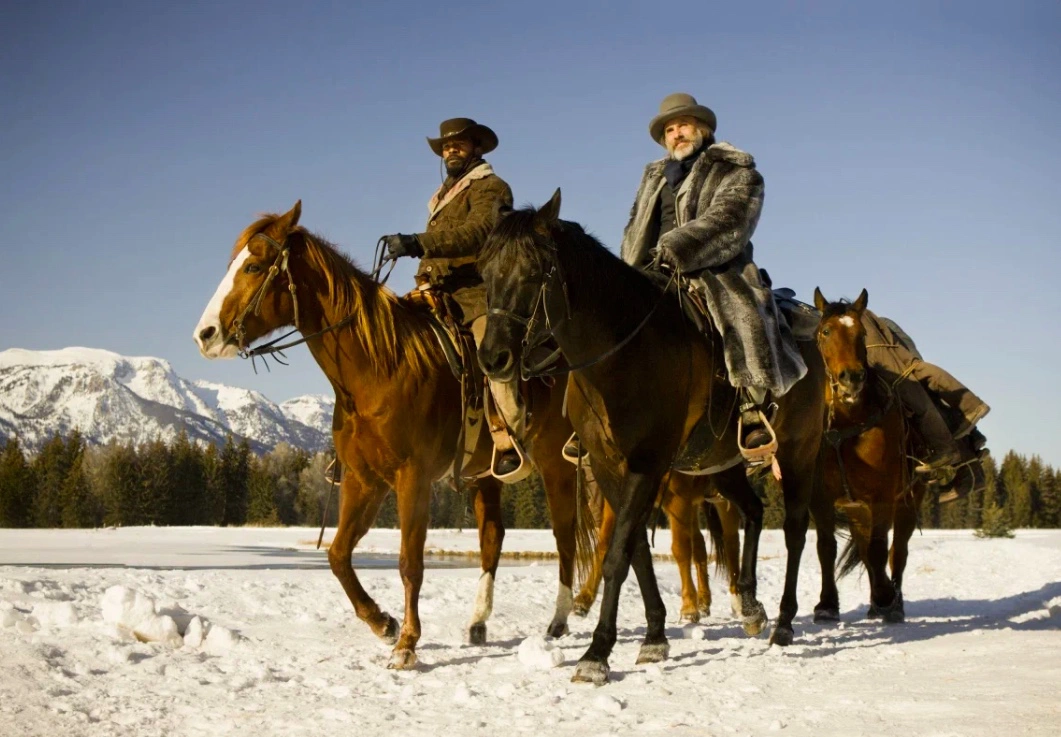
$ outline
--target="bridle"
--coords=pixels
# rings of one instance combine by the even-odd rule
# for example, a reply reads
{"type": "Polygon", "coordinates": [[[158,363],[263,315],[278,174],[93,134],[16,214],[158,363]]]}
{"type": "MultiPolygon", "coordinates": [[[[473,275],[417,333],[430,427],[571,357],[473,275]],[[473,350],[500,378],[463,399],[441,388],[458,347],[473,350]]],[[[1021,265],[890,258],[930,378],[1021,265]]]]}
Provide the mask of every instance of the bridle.
{"type": "MultiPolygon", "coordinates": [[[[284,350],[307,342],[315,338],[346,326],[354,320],[356,315],[352,314],[316,332],[281,345],[276,344],[294,334],[301,331],[296,286],[289,267],[290,248],[287,244],[287,238],[282,244],[264,233],[256,233],[248,241],[260,238],[279,251],[262,282],[246,306],[233,322],[233,333],[237,340],[239,356],[245,359],[250,358],[256,373],[257,369],[254,359],[261,357],[267,368],[266,356],[271,356],[279,363],[286,365],[284,350]],[[271,284],[281,271],[287,278],[293,306],[295,328],[273,340],[252,349],[247,349],[244,321],[248,314],[258,315],[263,301],[271,284]]],[[[389,273],[380,280],[380,273],[383,265],[381,261],[371,275],[378,282],[384,284],[389,273]]],[[[377,261],[379,255],[377,248],[377,261]]]]}
{"type": "Polygon", "coordinates": [[[679,271],[675,269],[655,304],[633,330],[617,343],[602,353],[588,360],[575,364],[554,365],[563,353],[558,346],[544,358],[531,365],[527,363],[530,352],[555,338],[555,331],[572,316],[567,282],[554,254],[549,269],[544,275],[529,316],[524,317],[508,309],[493,307],[488,310],[488,315],[495,315],[524,326],[525,330],[521,343],[520,372],[522,380],[551,377],[587,369],[613,356],[633,340],[647,324],[666,298],[671,287],[680,277],[679,271]],[[565,315],[554,324],[548,312],[547,300],[551,282],[558,278],[564,297],[565,315]],[[544,328],[538,331],[538,322],[544,322],[544,328]],[[540,310],[544,318],[537,317],[540,310]]]}

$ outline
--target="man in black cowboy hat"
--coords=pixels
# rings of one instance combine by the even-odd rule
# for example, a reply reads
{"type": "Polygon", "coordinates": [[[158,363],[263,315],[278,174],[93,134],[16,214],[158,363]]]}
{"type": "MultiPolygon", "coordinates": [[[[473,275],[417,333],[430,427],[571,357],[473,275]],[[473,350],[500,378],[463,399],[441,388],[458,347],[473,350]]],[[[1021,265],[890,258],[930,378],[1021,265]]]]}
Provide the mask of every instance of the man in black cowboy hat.
{"type": "Polygon", "coordinates": [[[704,300],[713,321],[722,332],[727,370],[731,383],[742,391],[741,418],[744,430],[740,445],[750,462],[766,462],[774,444],[761,408],[769,393],[776,397],[788,391],[807,371],[786,320],[780,317],[769,288],[765,285],[753,260],[752,236],[762,208],[764,183],[751,155],[715,138],[716,115],[689,94],[677,93],[665,97],[648,128],[652,139],[667,150],[667,157],[647,164],[621,244],[622,259],[635,266],[650,267],[663,263],[689,276],[704,300]]]}
{"type": "MultiPolygon", "coordinates": [[[[462,312],[462,320],[471,330],[478,347],[485,332],[487,306],[485,289],[476,267],[477,256],[501,213],[512,208],[513,198],[510,188],[481,157],[497,148],[499,138],[490,128],[469,118],[454,118],[441,122],[439,137],[426,139],[431,150],[444,161],[447,177],[428,203],[429,218],[426,230],[422,233],[386,235],[383,239],[390,257],[412,256],[421,258],[416,280],[419,285],[430,285],[451,294],[462,312]]],[[[519,432],[523,415],[515,385],[491,383],[491,391],[498,409],[511,430],[519,432]]],[[[507,436],[494,434],[498,451],[493,473],[506,480],[514,480],[521,470],[522,460],[507,436]]]]}

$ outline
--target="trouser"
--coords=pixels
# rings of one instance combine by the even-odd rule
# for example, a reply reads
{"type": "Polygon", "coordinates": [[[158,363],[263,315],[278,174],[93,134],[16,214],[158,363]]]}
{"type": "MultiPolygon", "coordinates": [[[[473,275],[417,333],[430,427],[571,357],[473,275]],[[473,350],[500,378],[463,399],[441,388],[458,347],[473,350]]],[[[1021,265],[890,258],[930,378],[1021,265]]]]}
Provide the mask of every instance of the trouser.
{"type": "Polygon", "coordinates": [[[939,397],[950,407],[959,411],[965,419],[971,420],[978,409],[984,404],[982,400],[944,369],[934,364],[919,360],[911,366],[910,376],[922,384],[926,389],[939,397]]]}
{"type": "MultiPolygon", "coordinates": [[[[509,433],[521,438],[524,430],[525,414],[522,400],[520,396],[518,380],[511,382],[497,382],[489,379],[488,386],[496,408],[507,428],[497,428],[491,420],[491,433],[498,450],[509,450],[513,447],[509,433]]],[[[485,315],[472,320],[471,330],[477,351],[485,334],[487,319],[485,315]]]]}
{"type": "Polygon", "coordinates": [[[926,443],[938,454],[958,454],[959,450],[953,438],[952,432],[920,382],[909,378],[902,378],[893,388],[904,406],[912,415],[926,443]]]}

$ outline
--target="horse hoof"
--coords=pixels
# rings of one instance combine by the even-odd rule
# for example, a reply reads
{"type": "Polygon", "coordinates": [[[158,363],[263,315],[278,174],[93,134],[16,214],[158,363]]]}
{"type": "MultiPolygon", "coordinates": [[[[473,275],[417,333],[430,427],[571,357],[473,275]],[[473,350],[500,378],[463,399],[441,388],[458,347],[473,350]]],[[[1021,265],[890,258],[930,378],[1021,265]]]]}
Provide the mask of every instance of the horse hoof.
{"type": "Polygon", "coordinates": [[[387,622],[383,631],[379,635],[381,639],[389,645],[393,645],[397,643],[401,627],[399,623],[394,617],[387,615],[387,622]]]}
{"type": "Polygon", "coordinates": [[[554,638],[559,638],[565,635],[569,634],[569,628],[566,622],[552,622],[547,629],[547,636],[554,638]]]}
{"type": "Polygon", "coordinates": [[[876,605],[871,603],[871,604],[867,613],[867,618],[874,619],[878,619],[883,617],[883,613],[881,608],[876,605]]]}
{"type": "Polygon", "coordinates": [[[838,608],[828,607],[816,607],[814,611],[813,620],[815,624],[835,624],[841,621],[838,608]]]}
{"type": "Polygon", "coordinates": [[[883,620],[886,624],[897,624],[905,622],[905,612],[900,608],[896,608],[894,609],[890,609],[884,613],[883,620]]]}
{"type": "Polygon", "coordinates": [[[388,665],[388,669],[397,670],[409,670],[415,668],[418,661],[415,651],[408,649],[394,650],[388,665]]]}
{"type": "Polygon", "coordinates": [[[711,610],[710,605],[700,607],[699,612],[700,618],[711,618],[711,610]]]}
{"type": "Polygon", "coordinates": [[[589,683],[597,686],[601,686],[607,683],[610,671],[609,667],[606,662],[588,661],[580,661],[576,667],[575,672],[571,680],[574,683],[589,683]]]}
{"type": "Polygon", "coordinates": [[[765,610],[760,602],[756,602],[754,610],[750,613],[747,612],[747,607],[742,619],[742,626],[747,636],[754,637],[762,633],[768,620],[765,610]]]}
{"type": "Polygon", "coordinates": [[[732,595],[730,600],[732,617],[736,619],[741,619],[743,615],[741,599],[738,595],[732,595]]]}
{"type": "Polygon", "coordinates": [[[468,635],[467,640],[469,645],[478,646],[485,645],[487,641],[487,628],[485,623],[471,624],[468,630],[468,635]]]}
{"type": "Polygon", "coordinates": [[[770,644],[785,647],[791,645],[794,639],[794,632],[791,626],[787,626],[777,625],[770,638],[770,644]]]}
{"type": "Polygon", "coordinates": [[[679,619],[679,623],[684,624],[688,623],[691,624],[699,624],[701,616],[699,610],[695,610],[690,612],[681,612],[679,619]]]}
{"type": "Polygon", "coordinates": [[[636,662],[637,664],[656,663],[665,661],[669,655],[669,643],[666,641],[656,643],[643,643],[640,648],[636,662]]]}
{"type": "Polygon", "coordinates": [[[572,612],[575,616],[582,617],[586,617],[588,614],[592,604],[579,599],[576,599],[573,605],[572,612]]]}

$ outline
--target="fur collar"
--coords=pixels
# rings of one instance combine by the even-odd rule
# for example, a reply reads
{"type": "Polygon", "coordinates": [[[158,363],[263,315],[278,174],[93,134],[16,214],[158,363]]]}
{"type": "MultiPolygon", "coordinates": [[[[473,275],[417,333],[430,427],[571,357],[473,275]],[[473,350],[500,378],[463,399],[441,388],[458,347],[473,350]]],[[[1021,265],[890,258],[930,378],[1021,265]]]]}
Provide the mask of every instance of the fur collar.
{"type": "MultiPolygon", "coordinates": [[[[709,145],[701,158],[709,162],[722,161],[745,168],[751,168],[756,165],[752,155],[735,147],[731,144],[723,141],[709,145]]],[[[653,175],[662,177],[665,164],[670,158],[665,157],[649,164],[649,166],[653,175]]],[[[698,169],[700,161],[693,166],[698,169]]]]}

